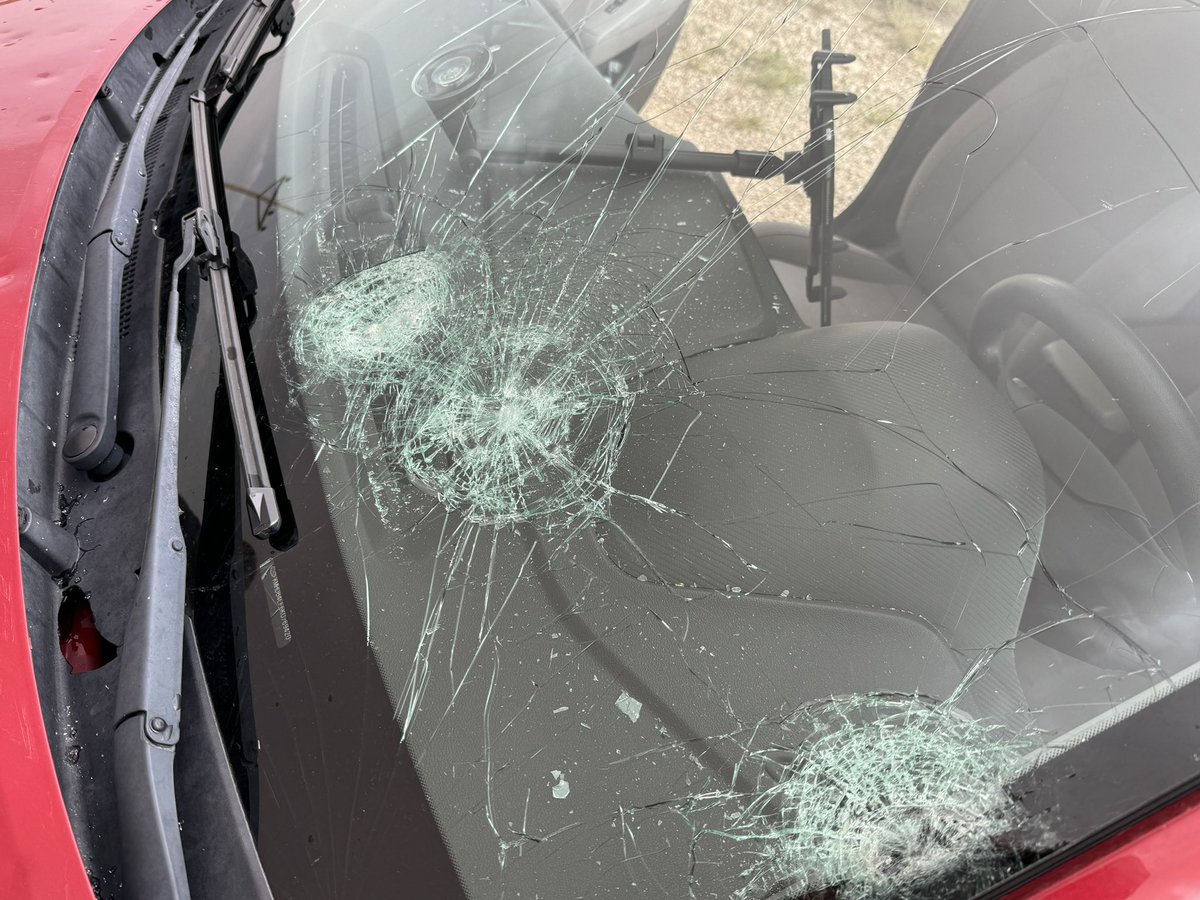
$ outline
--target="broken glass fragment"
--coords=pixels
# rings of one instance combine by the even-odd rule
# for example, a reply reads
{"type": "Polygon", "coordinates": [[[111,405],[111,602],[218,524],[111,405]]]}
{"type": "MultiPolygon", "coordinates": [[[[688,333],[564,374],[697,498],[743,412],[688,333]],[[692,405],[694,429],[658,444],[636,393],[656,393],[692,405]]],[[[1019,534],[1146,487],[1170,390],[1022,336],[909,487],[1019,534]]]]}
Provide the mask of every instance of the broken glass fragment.
{"type": "Polygon", "coordinates": [[[553,770],[550,775],[556,780],[551,789],[552,796],[556,799],[566,799],[570,793],[570,784],[565,778],[562,772],[558,770],[553,770]]]}
{"type": "Polygon", "coordinates": [[[615,704],[620,711],[632,722],[637,723],[642,709],[642,704],[631,696],[626,691],[622,691],[615,704]]]}

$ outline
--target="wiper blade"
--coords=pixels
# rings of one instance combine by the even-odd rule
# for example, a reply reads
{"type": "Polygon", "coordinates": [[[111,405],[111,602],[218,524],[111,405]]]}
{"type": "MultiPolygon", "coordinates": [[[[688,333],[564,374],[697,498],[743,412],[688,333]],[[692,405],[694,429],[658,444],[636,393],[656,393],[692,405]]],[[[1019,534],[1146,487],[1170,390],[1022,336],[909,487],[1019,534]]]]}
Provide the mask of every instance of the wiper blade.
{"type": "Polygon", "coordinates": [[[116,468],[124,452],[116,445],[119,371],[119,310],[123,276],[133,248],[147,185],[146,147],[151,132],[195,47],[196,40],[209,16],[204,17],[183,42],[164,71],[128,137],[124,156],[96,214],[85,257],[78,337],[68,403],[67,431],[62,450],[64,460],[79,470],[104,474],[116,468]]]}
{"type": "Polygon", "coordinates": [[[293,0],[272,0],[268,2],[254,0],[246,8],[228,38],[220,56],[215,73],[216,84],[234,94],[242,92],[246,87],[252,64],[269,32],[284,35],[289,31],[294,17],[293,0]]]}
{"type": "Polygon", "coordinates": [[[208,273],[231,415],[246,487],[252,531],[256,537],[264,538],[278,531],[283,521],[276,491],[271,485],[252,394],[246,355],[242,346],[239,319],[229,272],[229,251],[221,218],[218,188],[219,158],[212,113],[206,93],[200,90],[190,97],[191,126],[199,207],[196,211],[195,227],[206,251],[199,260],[208,273]]]}

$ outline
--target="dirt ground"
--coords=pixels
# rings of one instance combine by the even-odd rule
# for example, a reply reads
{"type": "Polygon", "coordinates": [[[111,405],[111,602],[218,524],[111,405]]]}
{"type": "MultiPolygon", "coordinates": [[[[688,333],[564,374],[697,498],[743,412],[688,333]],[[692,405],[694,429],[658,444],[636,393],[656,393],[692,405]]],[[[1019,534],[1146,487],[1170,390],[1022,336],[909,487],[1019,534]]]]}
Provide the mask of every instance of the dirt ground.
{"type": "MultiPolygon", "coordinates": [[[[819,46],[821,28],[831,28],[834,48],[856,55],[856,63],[835,68],[835,89],[856,92],[859,101],[839,109],[837,124],[837,208],[844,208],[867,181],[898,128],[937,51],[966,4],[966,0],[694,0],[670,64],[642,113],[664,131],[682,135],[705,150],[768,149],[778,152],[801,149],[808,132],[807,94],[811,53],[819,46]]],[[[730,182],[748,217],[808,222],[808,202],[800,187],[730,178],[730,182]]]]}

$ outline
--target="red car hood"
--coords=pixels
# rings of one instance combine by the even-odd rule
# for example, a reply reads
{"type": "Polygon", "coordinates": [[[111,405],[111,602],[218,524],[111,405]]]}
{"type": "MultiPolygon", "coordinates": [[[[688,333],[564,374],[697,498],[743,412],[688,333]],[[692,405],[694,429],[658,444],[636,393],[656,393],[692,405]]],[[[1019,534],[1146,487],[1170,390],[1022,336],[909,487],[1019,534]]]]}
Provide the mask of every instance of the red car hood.
{"type": "Polygon", "coordinates": [[[4,142],[0,180],[0,522],[8,523],[0,530],[0,761],[0,884],[4,896],[38,898],[93,896],[61,796],[38,701],[24,610],[16,513],[16,443],[20,371],[31,293],[47,223],[61,174],[87,110],[118,58],[163,5],[162,0],[103,0],[0,0],[0,132],[4,142]]]}

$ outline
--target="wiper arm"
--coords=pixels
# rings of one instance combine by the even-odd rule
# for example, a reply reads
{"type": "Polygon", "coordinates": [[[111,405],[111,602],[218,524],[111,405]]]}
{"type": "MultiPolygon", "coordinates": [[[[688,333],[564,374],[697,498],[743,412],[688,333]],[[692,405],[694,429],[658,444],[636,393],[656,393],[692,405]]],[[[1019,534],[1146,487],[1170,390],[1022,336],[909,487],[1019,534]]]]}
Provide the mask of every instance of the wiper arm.
{"type": "Polygon", "coordinates": [[[195,227],[207,251],[199,260],[208,273],[230,410],[245,483],[252,530],[255,536],[264,538],[278,531],[282,522],[280,504],[270,481],[251,388],[246,356],[242,345],[238,314],[229,272],[229,251],[221,218],[218,188],[219,159],[212,114],[206,93],[201,90],[190,97],[191,126],[199,207],[196,211],[195,227]]]}
{"type": "Polygon", "coordinates": [[[152,92],[128,138],[125,154],[97,212],[85,256],[79,328],[69,397],[67,430],[62,450],[64,460],[79,470],[105,474],[119,465],[124,451],[116,445],[119,368],[119,312],[123,275],[133,249],[147,183],[146,145],[151,132],[195,47],[196,40],[209,16],[204,17],[178,49],[152,92]]]}
{"type": "Polygon", "coordinates": [[[179,739],[181,676],[186,587],[186,553],[180,521],[178,490],[178,466],[181,375],[181,346],[178,334],[181,276],[194,261],[197,229],[194,213],[185,220],[183,252],[174,264],[167,310],[160,430],[149,526],[138,584],[138,594],[126,626],[117,691],[114,766],[125,883],[131,897],[185,900],[190,896],[180,837],[174,785],[174,751],[179,739]]]}
{"type": "MultiPolygon", "coordinates": [[[[187,571],[185,546],[180,520],[178,481],[182,353],[179,331],[181,280],[189,269],[208,271],[220,341],[222,364],[247,486],[253,532],[263,537],[279,529],[281,516],[274,490],[270,486],[249,383],[229,269],[229,253],[219,212],[217,143],[204,91],[190,97],[190,121],[199,207],[182,218],[182,252],[173,264],[166,313],[160,424],[149,524],[136,597],[126,625],[117,690],[114,741],[114,769],[125,883],[130,897],[190,900],[174,785],[174,756],[180,736],[183,644],[187,571]]],[[[79,376],[95,375],[87,363],[94,362],[109,376],[93,391],[81,377],[72,393],[72,430],[79,453],[67,457],[82,469],[112,462],[116,416],[116,310],[124,261],[113,260],[102,268],[106,290],[95,289],[100,309],[89,312],[86,274],[84,318],[99,322],[110,341],[85,341],[81,327],[81,346],[95,346],[89,358],[76,357],[79,376]]],[[[97,220],[103,225],[110,210],[120,223],[135,222],[145,191],[144,140],[161,112],[163,101],[175,83],[215,5],[179,50],[138,123],[113,188],[97,220]]],[[[108,255],[107,243],[120,250],[124,233],[115,227],[98,231],[93,241],[108,255]]],[[[253,53],[271,19],[256,19],[258,40],[240,40],[241,51],[253,53]]],[[[223,62],[241,59],[235,54],[222,57],[223,62]]]]}
{"type": "Polygon", "coordinates": [[[186,899],[190,897],[176,808],[173,765],[180,729],[180,705],[186,586],[186,554],[179,513],[178,472],[182,353],[179,335],[180,282],[188,268],[207,271],[212,291],[233,418],[250,492],[252,523],[256,534],[266,535],[278,528],[281,519],[273,490],[266,483],[266,467],[251,400],[228,269],[227,249],[216,205],[210,111],[202,91],[191,98],[191,123],[200,206],[182,219],[183,250],[173,265],[171,287],[167,303],[160,425],[150,519],[136,599],[127,622],[117,691],[114,764],[125,879],[131,897],[186,899]]]}

